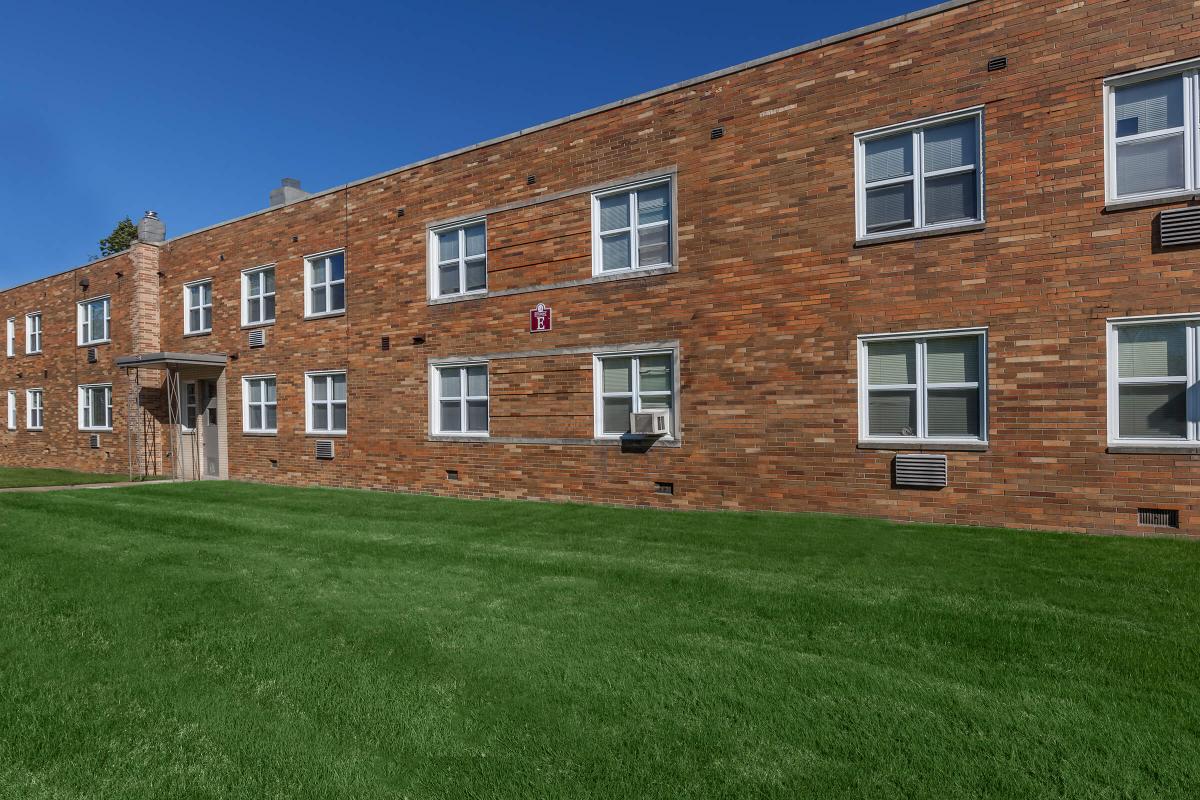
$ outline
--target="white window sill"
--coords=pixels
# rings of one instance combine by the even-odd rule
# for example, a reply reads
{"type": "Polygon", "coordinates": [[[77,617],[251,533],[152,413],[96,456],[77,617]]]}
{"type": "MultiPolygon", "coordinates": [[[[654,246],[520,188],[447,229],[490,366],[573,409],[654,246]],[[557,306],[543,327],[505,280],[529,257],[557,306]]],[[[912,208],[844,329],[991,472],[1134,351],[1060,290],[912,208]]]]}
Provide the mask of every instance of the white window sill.
{"type": "Polygon", "coordinates": [[[450,293],[433,296],[429,298],[431,304],[436,304],[487,297],[489,293],[488,288],[477,290],[466,292],[450,293]]]}
{"type": "Polygon", "coordinates": [[[1185,191],[1176,191],[1153,195],[1147,195],[1107,200],[1104,208],[1104,212],[1112,212],[1130,210],[1165,204],[1169,204],[1193,200],[1200,196],[1194,189],[1185,191]]]}
{"type": "Polygon", "coordinates": [[[208,336],[212,334],[212,329],[199,331],[191,332],[184,332],[184,338],[192,338],[197,337],[208,336]]]}
{"type": "Polygon", "coordinates": [[[272,319],[266,321],[254,323],[242,323],[240,327],[244,330],[249,329],[254,329],[273,326],[277,320],[272,319]]]}
{"type": "Polygon", "coordinates": [[[26,430],[29,432],[40,432],[44,431],[44,427],[28,427],[26,430]]]}
{"type": "Polygon", "coordinates": [[[892,242],[914,239],[928,238],[945,235],[981,231],[986,228],[986,222],[982,220],[972,220],[943,226],[907,229],[867,235],[858,237],[854,243],[854,247],[863,247],[892,242]]]}
{"type": "Polygon", "coordinates": [[[98,340],[87,342],[80,343],[77,347],[81,348],[85,348],[94,347],[100,345],[110,344],[112,339],[105,339],[103,340],[98,340]]]}
{"type": "Polygon", "coordinates": [[[489,432],[437,432],[430,434],[431,438],[436,439],[455,440],[462,439],[475,441],[476,440],[485,440],[491,437],[489,432]]]}
{"type": "Polygon", "coordinates": [[[109,427],[107,428],[79,428],[79,431],[85,433],[109,433],[113,432],[113,428],[109,427]]]}
{"type": "Polygon", "coordinates": [[[305,437],[320,438],[345,437],[347,436],[347,431],[312,431],[310,430],[305,432],[305,437]]]}
{"type": "Polygon", "coordinates": [[[857,449],[872,450],[911,451],[968,451],[982,452],[990,449],[989,442],[977,440],[941,440],[931,439],[921,440],[913,439],[873,440],[860,440],[857,444],[857,449]]]}
{"type": "Polygon", "coordinates": [[[346,314],[345,310],[332,311],[315,314],[306,314],[304,317],[305,320],[315,320],[331,318],[343,316],[346,314]]]}
{"type": "Polygon", "coordinates": [[[256,437],[274,437],[278,435],[277,430],[243,430],[242,435],[256,437]]]}
{"type": "Polygon", "coordinates": [[[666,263],[668,264],[656,264],[629,268],[606,270],[600,269],[597,265],[593,269],[593,278],[599,278],[617,275],[627,276],[636,275],[642,273],[652,273],[658,271],[672,271],[676,268],[674,264],[666,263]]]}

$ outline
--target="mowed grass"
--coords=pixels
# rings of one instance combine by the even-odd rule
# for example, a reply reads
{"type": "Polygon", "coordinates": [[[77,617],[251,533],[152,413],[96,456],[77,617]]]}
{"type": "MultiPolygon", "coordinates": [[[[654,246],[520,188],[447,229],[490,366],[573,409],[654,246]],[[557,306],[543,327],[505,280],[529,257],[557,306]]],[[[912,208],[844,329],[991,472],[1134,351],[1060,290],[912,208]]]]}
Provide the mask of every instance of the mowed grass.
{"type": "Polygon", "coordinates": [[[1189,797],[1200,784],[1200,549],[1195,543],[892,524],[822,516],[680,513],[288,489],[224,483],[195,483],[0,497],[0,797],[24,798],[714,798],[1189,797]]]}
{"type": "Polygon", "coordinates": [[[0,489],[8,488],[75,485],[121,482],[129,481],[128,474],[105,474],[87,473],[68,470],[47,468],[0,468],[0,489]]]}

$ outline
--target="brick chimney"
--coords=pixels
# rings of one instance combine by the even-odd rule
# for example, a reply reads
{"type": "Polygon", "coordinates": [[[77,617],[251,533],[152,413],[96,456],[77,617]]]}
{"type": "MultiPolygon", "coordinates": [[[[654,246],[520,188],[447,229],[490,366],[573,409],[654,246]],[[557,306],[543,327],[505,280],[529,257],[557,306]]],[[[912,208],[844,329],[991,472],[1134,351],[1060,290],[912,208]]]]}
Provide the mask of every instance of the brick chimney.
{"type": "Polygon", "coordinates": [[[301,189],[301,185],[299,179],[289,178],[282,178],[280,187],[272,190],[269,196],[269,203],[270,207],[274,207],[292,203],[309,196],[309,193],[301,189]]]}

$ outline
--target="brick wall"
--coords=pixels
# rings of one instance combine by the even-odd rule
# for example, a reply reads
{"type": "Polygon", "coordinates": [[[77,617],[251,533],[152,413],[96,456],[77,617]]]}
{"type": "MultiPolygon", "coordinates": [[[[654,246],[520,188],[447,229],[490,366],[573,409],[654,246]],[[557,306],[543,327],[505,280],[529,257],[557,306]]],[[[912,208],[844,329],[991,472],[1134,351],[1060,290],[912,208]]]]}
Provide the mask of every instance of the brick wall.
{"type": "MultiPolygon", "coordinates": [[[[1155,251],[1151,225],[1162,207],[1104,211],[1102,81],[1108,75],[1200,56],[1200,21],[1191,1],[1004,2],[984,0],[874,31],[434,161],[167,242],[156,250],[162,272],[157,350],[229,353],[228,453],[230,477],[301,485],[326,484],[485,497],[521,497],[677,507],[825,511],[927,521],[1135,533],[1138,506],[1178,508],[1184,534],[1200,535],[1200,456],[1106,453],[1105,319],[1116,316],[1198,311],[1195,251],[1155,251]],[[973,326],[989,327],[989,449],[949,453],[951,486],[941,491],[899,490],[890,485],[891,452],[857,448],[856,335],[973,326]],[[853,133],[978,104],[985,106],[986,224],[983,231],[855,247],[853,133]],[[676,341],[680,355],[682,442],[645,451],[592,441],[591,349],[676,341]],[[673,174],[677,196],[677,270],[623,280],[592,282],[589,189],[646,174],[673,174]],[[491,355],[491,441],[429,440],[429,359],[491,355]],[[490,296],[459,302],[428,302],[427,226],[487,212],[490,296]],[[350,387],[349,429],[333,462],[317,462],[304,423],[304,371],[346,368],[350,387]],[[336,248],[346,249],[347,314],[322,320],[303,320],[303,256],[336,248]],[[262,350],[248,350],[238,311],[241,270],[271,262],[277,266],[277,320],[262,350]],[[240,376],[277,374],[280,430],[273,438],[241,434],[240,376]],[[183,336],[182,285],[205,276],[214,280],[214,330],[208,336],[183,336]],[[554,331],[530,335],[527,312],[540,301],[554,308],[554,331]],[[984,65],[994,55],[1008,56],[1009,68],[989,74],[984,65]],[[655,494],[655,481],[674,482],[675,495],[655,494]]],[[[83,375],[112,374],[112,353],[151,347],[152,300],[127,288],[133,254],[3,293],[0,318],[38,305],[46,315],[46,355],[0,365],[3,386],[28,380],[13,373],[42,364],[52,372],[45,434],[0,432],[3,461],[97,468],[121,459],[121,417],[103,455],[88,451],[74,424],[73,385],[83,375]],[[90,369],[74,345],[74,302],[84,273],[95,291],[112,291],[121,336],[90,369]]]]}

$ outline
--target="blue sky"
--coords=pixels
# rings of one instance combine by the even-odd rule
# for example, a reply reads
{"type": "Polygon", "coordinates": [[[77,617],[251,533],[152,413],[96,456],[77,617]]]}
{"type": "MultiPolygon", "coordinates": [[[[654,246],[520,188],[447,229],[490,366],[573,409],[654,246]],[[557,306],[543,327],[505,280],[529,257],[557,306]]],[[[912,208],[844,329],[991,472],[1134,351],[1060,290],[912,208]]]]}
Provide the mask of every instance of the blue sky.
{"type": "Polygon", "coordinates": [[[119,218],[155,208],[173,236],[262,208],[281,177],[298,177],[308,190],[320,190],[492,137],[932,4],[933,0],[863,0],[852,4],[759,0],[719,3],[667,0],[644,4],[495,2],[228,3],[219,1],[198,4],[10,3],[5,10],[5,45],[0,54],[0,214],[5,247],[0,250],[0,287],[84,264],[119,218]]]}

